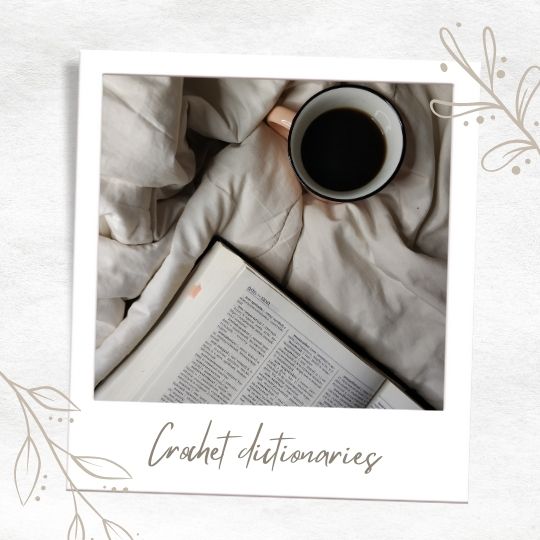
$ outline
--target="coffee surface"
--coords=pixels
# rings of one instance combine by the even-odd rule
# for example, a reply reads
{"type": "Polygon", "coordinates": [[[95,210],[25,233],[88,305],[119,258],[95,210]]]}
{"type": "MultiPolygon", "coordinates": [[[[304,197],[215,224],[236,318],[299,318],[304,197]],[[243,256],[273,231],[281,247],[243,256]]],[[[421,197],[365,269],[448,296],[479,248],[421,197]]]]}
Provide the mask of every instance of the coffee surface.
{"type": "Polygon", "coordinates": [[[336,108],[323,113],[312,121],[304,133],[301,145],[301,154],[304,167],[313,180],[321,186],[334,191],[349,191],[364,186],[377,175],[383,165],[386,155],[386,145],[384,136],[378,125],[364,112],[351,108],[336,108]]]}

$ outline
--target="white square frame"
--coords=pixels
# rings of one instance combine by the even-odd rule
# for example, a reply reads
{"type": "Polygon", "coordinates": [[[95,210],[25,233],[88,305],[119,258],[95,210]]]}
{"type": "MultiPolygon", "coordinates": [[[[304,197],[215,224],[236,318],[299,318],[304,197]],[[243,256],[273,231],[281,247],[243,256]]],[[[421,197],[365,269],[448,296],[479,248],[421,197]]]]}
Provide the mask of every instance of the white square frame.
{"type": "Polygon", "coordinates": [[[243,77],[273,79],[333,80],[452,84],[454,102],[478,101],[479,90],[474,81],[455,64],[447,61],[448,69],[442,72],[439,61],[369,60],[346,58],[331,58],[82,51],[80,71],[72,326],[71,399],[82,409],[69,429],[69,449],[76,455],[106,456],[122,464],[133,475],[131,480],[104,480],[79,474],[77,466],[69,470],[79,489],[151,492],[318,497],[467,502],[468,490],[470,379],[472,347],[475,209],[477,162],[477,127],[453,120],[450,174],[450,207],[444,398],[443,411],[404,411],[145,403],[94,401],[94,370],[102,87],[104,74],[161,75],[193,77],[243,77]],[[270,466],[252,462],[248,468],[237,456],[239,449],[250,445],[262,421],[261,444],[271,444],[269,440],[284,433],[299,450],[344,450],[373,452],[384,457],[368,475],[359,466],[334,464],[278,463],[272,472],[270,466]],[[171,420],[175,424],[160,441],[163,445],[199,445],[211,419],[212,425],[206,442],[213,444],[228,431],[242,438],[232,440],[219,469],[217,462],[164,460],[154,467],[148,465],[149,452],[162,426],[171,420]]]}

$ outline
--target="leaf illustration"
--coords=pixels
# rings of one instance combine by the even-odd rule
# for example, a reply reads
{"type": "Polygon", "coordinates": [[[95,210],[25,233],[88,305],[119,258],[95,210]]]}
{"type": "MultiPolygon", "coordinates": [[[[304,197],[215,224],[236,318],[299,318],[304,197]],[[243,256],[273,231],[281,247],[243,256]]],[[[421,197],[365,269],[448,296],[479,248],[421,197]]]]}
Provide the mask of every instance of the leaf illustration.
{"type": "Polygon", "coordinates": [[[442,27],[439,32],[439,35],[442,43],[453,59],[478,82],[483,85],[483,83],[464,56],[453,35],[448,28],[442,27]]]}
{"type": "Polygon", "coordinates": [[[495,68],[496,54],[496,47],[495,38],[492,29],[489,27],[485,27],[483,31],[483,40],[484,52],[486,63],[490,83],[490,87],[493,91],[493,84],[495,68]]]}
{"type": "Polygon", "coordinates": [[[495,146],[485,153],[481,161],[481,164],[484,169],[489,172],[494,172],[502,169],[523,153],[533,148],[529,140],[520,140],[516,139],[501,143],[495,146]]]}
{"type": "Polygon", "coordinates": [[[533,97],[540,85],[540,67],[535,65],[529,67],[524,73],[519,83],[516,98],[516,114],[519,121],[523,122],[529,105],[533,97]]]}
{"type": "Polygon", "coordinates": [[[108,479],[130,479],[132,478],[129,472],[124,468],[118,464],[106,458],[90,456],[74,456],[70,456],[77,466],[78,466],[88,474],[97,478],[108,479]]]}
{"type": "Polygon", "coordinates": [[[118,540],[116,539],[125,540],[133,540],[133,538],[128,532],[128,531],[119,525],[111,521],[103,519],[103,523],[108,540],[118,540]]]}
{"type": "Polygon", "coordinates": [[[453,35],[449,29],[445,27],[442,27],[439,32],[440,38],[442,43],[452,57],[463,67],[467,69],[472,69],[470,65],[464,56],[459,47],[453,35]]]}
{"type": "Polygon", "coordinates": [[[437,99],[432,99],[430,102],[430,109],[435,115],[441,118],[454,118],[475,112],[488,109],[494,109],[501,108],[497,104],[489,102],[471,102],[467,103],[453,102],[437,99]],[[448,108],[448,114],[438,110],[440,106],[448,108]],[[461,109],[461,112],[453,112],[454,107],[455,108],[461,109]]]}
{"type": "Polygon", "coordinates": [[[72,521],[68,530],[68,537],[67,535],[68,540],[85,540],[85,531],[83,522],[81,518],[77,512],[72,521]]]}
{"type": "Polygon", "coordinates": [[[33,439],[29,436],[27,436],[17,456],[14,468],[14,476],[15,484],[20,501],[23,506],[26,504],[33,492],[38,479],[41,466],[41,461],[39,453],[33,439]]]}
{"type": "Polygon", "coordinates": [[[80,409],[74,404],[71,401],[67,396],[60,391],[50,386],[42,386],[34,388],[28,390],[29,393],[39,404],[48,409],[58,411],[79,411],[80,409]]]}

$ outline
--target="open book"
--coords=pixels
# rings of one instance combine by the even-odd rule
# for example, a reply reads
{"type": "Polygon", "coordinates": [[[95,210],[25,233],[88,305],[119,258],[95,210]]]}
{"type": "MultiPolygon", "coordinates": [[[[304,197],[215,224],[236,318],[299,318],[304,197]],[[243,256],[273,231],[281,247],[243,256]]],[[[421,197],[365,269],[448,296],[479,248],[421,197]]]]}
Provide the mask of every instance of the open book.
{"type": "Polygon", "coordinates": [[[256,405],[420,409],[420,405],[364,358],[345,344],[229,247],[217,239],[199,261],[183,287],[162,318],[129,357],[97,387],[94,397],[101,400],[146,401],[256,405]]]}

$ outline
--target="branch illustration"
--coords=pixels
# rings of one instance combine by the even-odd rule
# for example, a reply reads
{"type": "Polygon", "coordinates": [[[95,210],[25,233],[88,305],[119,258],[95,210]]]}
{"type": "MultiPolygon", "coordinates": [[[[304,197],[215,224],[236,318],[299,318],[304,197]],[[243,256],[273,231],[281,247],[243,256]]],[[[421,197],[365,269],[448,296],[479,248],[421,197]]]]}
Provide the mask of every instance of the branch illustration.
{"type": "MultiPolygon", "coordinates": [[[[478,84],[487,94],[491,98],[487,101],[464,103],[452,102],[436,99],[430,100],[430,108],[433,114],[443,119],[454,118],[489,109],[500,110],[518,129],[524,138],[508,140],[500,143],[485,152],[481,160],[481,167],[488,172],[500,171],[524,153],[532,151],[540,156],[540,146],[525,125],[526,114],[532,99],[540,86],[540,66],[531,66],[523,73],[517,88],[515,100],[515,115],[497,94],[495,90],[495,76],[501,77],[505,75],[502,70],[496,71],[496,43],[493,31],[489,26],[483,29],[483,50],[487,73],[487,83],[482,79],[472,68],[459,46],[452,32],[446,27],[441,28],[439,34],[442,43],[450,55],[478,84]],[[444,113],[441,107],[449,109],[444,113]]],[[[519,167],[513,167],[512,171],[519,174],[519,167]]]]}
{"type": "Polygon", "coordinates": [[[14,393],[24,418],[26,430],[26,437],[17,456],[14,467],[14,483],[21,504],[25,505],[35,491],[41,468],[41,458],[32,433],[32,427],[37,431],[45,443],[58,467],[70,487],[74,506],[74,516],[68,527],[67,540],[85,540],[86,534],[84,523],[79,512],[77,500],[84,503],[100,520],[107,540],[133,540],[131,534],[119,524],[105,518],[85,494],[81,493],[70,476],[60,456],[63,455],[88,475],[98,478],[113,480],[131,478],[129,472],[119,464],[106,458],[93,456],[76,456],[51,439],[33,407],[34,402],[45,409],[64,412],[79,411],[78,407],[62,392],[50,386],[44,386],[33,388],[26,388],[12,380],[0,369],[0,377],[14,393]]]}

